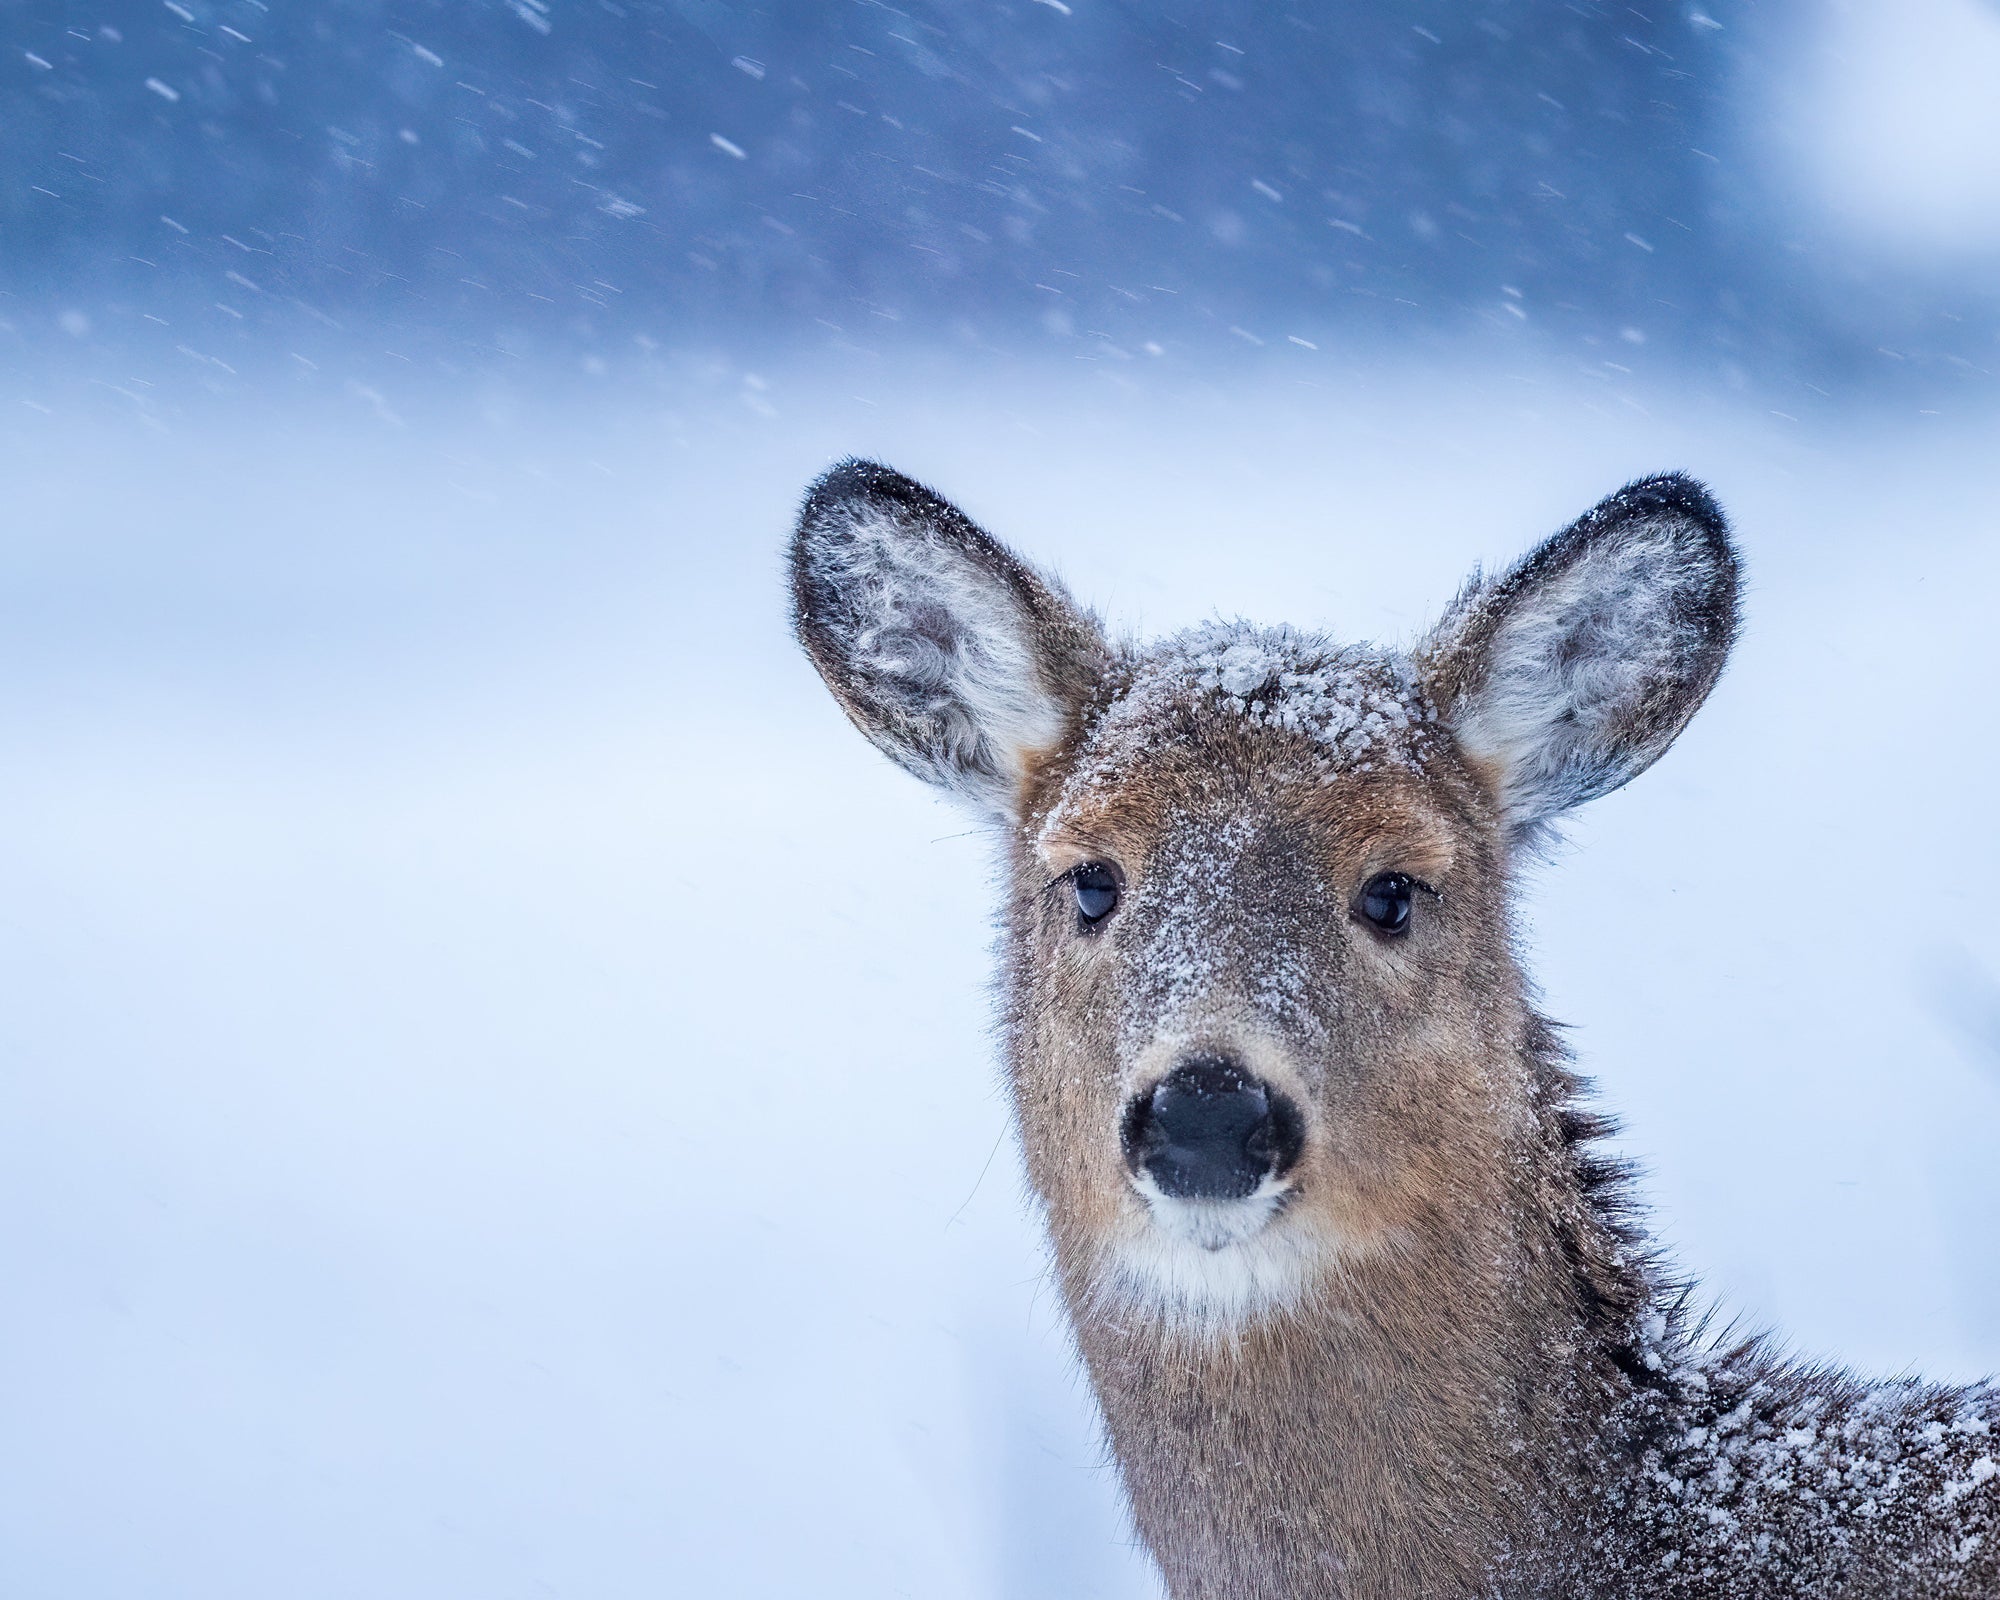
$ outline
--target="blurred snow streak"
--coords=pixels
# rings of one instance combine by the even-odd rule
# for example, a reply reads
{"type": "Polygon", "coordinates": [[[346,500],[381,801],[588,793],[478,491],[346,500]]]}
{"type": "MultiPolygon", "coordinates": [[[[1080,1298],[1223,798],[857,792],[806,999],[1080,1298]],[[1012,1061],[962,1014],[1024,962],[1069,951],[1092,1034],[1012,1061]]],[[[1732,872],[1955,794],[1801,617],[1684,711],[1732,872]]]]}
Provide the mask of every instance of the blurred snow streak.
{"type": "Polygon", "coordinates": [[[1725,384],[1953,391],[1993,370],[1999,316],[1992,92],[2000,14],[1991,0],[1732,0],[1644,7],[1608,0],[1100,0],[1084,5],[691,0],[328,0],[302,7],[243,0],[59,5],[29,0],[0,13],[0,357],[106,342],[122,354],[111,382],[161,384],[200,361],[215,379],[291,349],[318,362],[340,331],[424,365],[520,358],[613,364],[691,335],[801,343],[923,337],[1088,354],[1104,344],[1228,353],[1236,336],[1476,341],[1617,360],[1629,329],[1725,384]]]}
{"type": "Polygon", "coordinates": [[[9,1600],[728,1595],[1149,1596],[1048,1287],[987,1039],[988,845],[852,734],[786,637],[779,553],[799,489],[836,455],[873,452],[933,481],[1127,627],[1157,632],[1223,613],[1407,638],[1478,561],[1502,562],[1628,478],[1677,465],[1708,479],[1737,518],[1750,564],[1749,631],[1715,699],[1659,769],[1588,811],[1528,906],[1529,959],[1645,1166],[1661,1232],[1728,1310],[1865,1368],[1970,1376],[2000,1367],[2000,938],[1995,935],[1995,470],[2000,10],[1975,3],[1612,5],[1305,3],[943,5],[176,0],[171,6],[22,4],[0,16],[0,752],[0,1590],[9,1600]]]}

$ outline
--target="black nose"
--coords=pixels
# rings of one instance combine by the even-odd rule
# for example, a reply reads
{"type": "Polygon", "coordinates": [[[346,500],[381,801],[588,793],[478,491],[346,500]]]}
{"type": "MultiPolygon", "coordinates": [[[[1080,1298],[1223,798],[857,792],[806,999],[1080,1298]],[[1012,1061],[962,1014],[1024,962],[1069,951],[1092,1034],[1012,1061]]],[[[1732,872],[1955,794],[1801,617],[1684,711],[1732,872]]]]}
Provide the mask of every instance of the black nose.
{"type": "Polygon", "coordinates": [[[1147,1094],[1135,1097],[1126,1110],[1121,1131],[1126,1161],[1136,1175],[1143,1170],[1165,1195],[1185,1199],[1247,1198],[1268,1175],[1281,1174],[1297,1161],[1303,1139],[1302,1121],[1295,1105],[1224,1056],[1202,1055],[1186,1058],[1147,1094]]]}

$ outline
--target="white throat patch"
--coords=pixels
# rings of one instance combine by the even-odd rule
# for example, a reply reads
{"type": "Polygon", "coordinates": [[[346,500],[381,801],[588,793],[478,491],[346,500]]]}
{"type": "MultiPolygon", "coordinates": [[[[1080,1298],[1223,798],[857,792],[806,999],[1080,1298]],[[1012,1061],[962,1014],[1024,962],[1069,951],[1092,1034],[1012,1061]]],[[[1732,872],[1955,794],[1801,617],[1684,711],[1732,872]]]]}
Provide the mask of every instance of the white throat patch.
{"type": "Polygon", "coordinates": [[[1325,1241],[1285,1218],[1285,1203],[1292,1187],[1286,1180],[1267,1177],[1250,1196],[1237,1200],[1184,1200],[1165,1195],[1143,1173],[1135,1184],[1145,1203],[1125,1218],[1105,1248],[1099,1290],[1109,1308],[1161,1318],[1180,1331],[1214,1336],[1296,1303],[1328,1266],[1325,1241]]]}

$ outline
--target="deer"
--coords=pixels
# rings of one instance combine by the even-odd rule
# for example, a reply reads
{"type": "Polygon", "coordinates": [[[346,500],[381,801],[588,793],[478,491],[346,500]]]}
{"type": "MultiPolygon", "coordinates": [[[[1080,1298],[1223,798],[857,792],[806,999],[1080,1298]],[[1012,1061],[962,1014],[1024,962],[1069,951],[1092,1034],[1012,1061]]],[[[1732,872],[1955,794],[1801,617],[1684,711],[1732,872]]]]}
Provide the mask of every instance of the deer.
{"type": "Polygon", "coordinates": [[[1124,639],[936,492],[878,463],[847,459],[810,486],[789,549],[792,619],[802,648],[853,725],[891,759],[990,822],[1002,860],[997,1021],[1014,1121],[1058,1290],[1137,1532],[1173,1600],[1865,1600],[2000,1597],[2000,1390],[1859,1377],[1723,1325],[1648,1239],[1628,1168],[1603,1145],[1611,1129],[1524,976],[1511,909],[1518,879],[1571,809],[1623,785],[1665,753],[1716,684],[1739,629],[1739,560],[1723,513],[1704,486],[1680,473],[1633,481],[1498,575],[1475,574],[1432,628],[1406,647],[1344,642],[1301,628],[1216,620],[1150,643],[1124,639]]]}

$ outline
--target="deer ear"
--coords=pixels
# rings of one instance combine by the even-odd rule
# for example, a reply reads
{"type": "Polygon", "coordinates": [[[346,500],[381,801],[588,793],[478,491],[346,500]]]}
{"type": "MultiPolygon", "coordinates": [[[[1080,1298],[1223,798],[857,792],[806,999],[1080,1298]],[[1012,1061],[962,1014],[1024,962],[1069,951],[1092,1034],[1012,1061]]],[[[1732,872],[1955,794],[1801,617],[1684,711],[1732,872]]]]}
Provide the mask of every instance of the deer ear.
{"type": "Polygon", "coordinates": [[[877,463],[849,460],[824,475],[808,492],[790,551],[794,622],[799,640],[838,701],[865,736],[908,770],[988,812],[1017,817],[1024,784],[1073,731],[1106,666],[1106,648],[1099,628],[1053,581],[1039,575],[945,500],[923,486],[877,463]]]}
{"type": "Polygon", "coordinates": [[[1722,513],[1706,490],[1691,478],[1675,474],[1641,480],[1614,494],[1496,580],[1471,582],[1419,652],[1429,693],[1472,762],[1488,775],[1514,833],[1527,834],[1557,814],[1622,785],[1662,755],[1703,702],[1721,670],[1737,629],[1738,565],[1722,513]]]}

